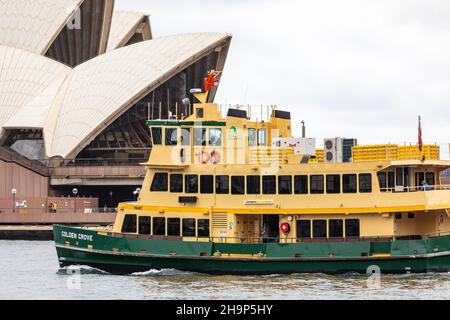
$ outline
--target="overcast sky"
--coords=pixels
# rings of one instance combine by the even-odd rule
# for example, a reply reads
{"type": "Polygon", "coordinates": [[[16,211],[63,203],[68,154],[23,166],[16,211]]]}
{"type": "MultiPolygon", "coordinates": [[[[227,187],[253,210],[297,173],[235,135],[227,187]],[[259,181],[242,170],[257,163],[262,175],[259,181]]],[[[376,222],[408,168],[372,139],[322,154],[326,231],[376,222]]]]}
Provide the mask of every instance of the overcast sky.
{"type": "MultiPolygon", "coordinates": [[[[248,104],[274,104],[293,113],[295,135],[300,135],[300,121],[305,120],[308,128],[308,136],[319,138],[319,145],[324,137],[357,137],[361,144],[417,142],[417,115],[422,115],[425,143],[450,143],[450,0],[317,0],[313,1],[289,0],[117,0],[116,9],[142,11],[150,15],[155,37],[188,32],[225,32],[233,35],[232,44],[217,98],[217,103],[248,104]]],[[[448,148],[444,151],[448,157],[448,148]]]]}

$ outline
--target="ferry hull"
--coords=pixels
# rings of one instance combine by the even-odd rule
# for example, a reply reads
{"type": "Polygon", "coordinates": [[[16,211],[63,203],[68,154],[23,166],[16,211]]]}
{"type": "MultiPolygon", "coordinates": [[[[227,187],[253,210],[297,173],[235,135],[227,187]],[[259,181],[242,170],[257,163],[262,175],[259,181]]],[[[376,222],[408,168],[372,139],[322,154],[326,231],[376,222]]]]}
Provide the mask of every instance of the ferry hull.
{"type": "MultiPolygon", "coordinates": [[[[99,269],[114,274],[128,274],[147,271],[153,269],[173,269],[210,274],[245,275],[316,273],[336,274],[353,272],[366,274],[379,269],[381,273],[407,273],[446,272],[450,271],[450,251],[419,254],[415,255],[351,257],[352,252],[348,251],[348,257],[304,257],[300,258],[286,257],[255,257],[241,258],[224,256],[220,257],[211,255],[205,256],[198,254],[183,255],[186,245],[194,252],[198,249],[202,251],[211,243],[198,244],[194,243],[170,242],[172,249],[178,246],[180,255],[163,254],[150,252],[152,248],[162,248],[168,245],[166,240],[117,239],[109,236],[101,236],[86,230],[55,226],[56,249],[61,267],[76,265],[84,265],[99,269]],[[85,240],[61,241],[59,234],[68,235],[92,235],[92,244],[88,245],[85,240]],[[107,249],[108,242],[114,246],[124,245],[124,247],[107,249]],[[151,247],[147,247],[148,251],[144,252],[145,242],[151,242],[151,247]],[[141,250],[135,250],[138,246],[141,250]]],[[[446,244],[450,243],[450,238],[439,238],[440,243],[446,244]]],[[[434,243],[435,247],[439,243],[434,243]]]]}

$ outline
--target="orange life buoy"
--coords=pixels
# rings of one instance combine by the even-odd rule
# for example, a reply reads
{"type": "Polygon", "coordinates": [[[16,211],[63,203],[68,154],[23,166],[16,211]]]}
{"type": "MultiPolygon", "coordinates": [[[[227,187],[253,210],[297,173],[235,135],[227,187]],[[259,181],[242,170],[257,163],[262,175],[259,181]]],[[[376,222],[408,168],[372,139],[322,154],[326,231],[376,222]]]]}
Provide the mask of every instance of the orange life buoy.
{"type": "Polygon", "coordinates": [[[220,163],[222,159],[221,158],[221,154],[218,152],[214,150],[211,154],[211,160],[212,164],[218,164],[220,163]]]}
{"type": "Polygon", "coordinates": [[[202,151],[199,155],[199,162],[202,164],[208,164],[210,162],[211,158],[210,154],[208,152],[204,151],[202,151]]]}

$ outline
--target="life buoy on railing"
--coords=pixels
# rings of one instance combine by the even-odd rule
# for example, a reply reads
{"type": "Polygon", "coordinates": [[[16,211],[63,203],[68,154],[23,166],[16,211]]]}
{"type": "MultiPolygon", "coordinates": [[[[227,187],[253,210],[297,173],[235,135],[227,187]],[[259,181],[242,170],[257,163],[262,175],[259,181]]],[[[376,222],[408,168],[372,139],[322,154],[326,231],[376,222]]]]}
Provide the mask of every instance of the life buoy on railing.
{"type": "Polygon", "coordinates": [[[280,225],[280,229],[284,234],[288,234],[290,230],[290,226],[289,223],[283,223],[280,225]]]}
{"type": "Polygon", "coordinates": [[[199,162],[202,164],[207,164],[211,161],[211,157],[209,153],[205,151],[201,151],[203,152],[199,153],[199,162]]]}
{"type": "Polygon", "coordinates": [[[212,164],[219,164],[222,160],[221,154],[219,152],[214,150],[211,154],[211,159],[210,157],[212,164]]]}

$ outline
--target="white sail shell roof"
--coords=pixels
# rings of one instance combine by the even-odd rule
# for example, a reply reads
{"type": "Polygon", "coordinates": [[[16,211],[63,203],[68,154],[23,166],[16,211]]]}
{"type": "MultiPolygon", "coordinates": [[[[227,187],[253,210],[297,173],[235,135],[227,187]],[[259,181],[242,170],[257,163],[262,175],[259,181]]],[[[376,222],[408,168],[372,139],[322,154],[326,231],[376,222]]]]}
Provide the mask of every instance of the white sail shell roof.
{"type": "Polygon", "coordinates": [[[108,42],[107,52],[123,46],[130,38],[136,31],[136,30],[142,22],[145,16],[143,13],[138,12],[118,11],[114,11],[112,19],[110,34],[108,42]]]}
{"type": "Polygon", "coordinates": [[[53,131],[53,138],[47,134],[46,139],[52,141],[46,141],[48,156],[53,157],[59,156],[63,158],[74,157],[98,134],[129,108],[132,104],[191,64],[230,40],[229,35],[218,33],[201,33],[170,36],[142,42],[106,53],[76,67],[66,81],[66,86],[64,98],[54,125],[54,132],[51,128],[54,124],[47,124],[49,132],[53,131]]]}
{"type": "MultiPolygon", "coordinates": [[[[35,99],[43,94],[56,79],[63,79],[72,71],[69,67],[45,57],[15,48],[0,46],[0,128],[8,122],[13,117],[20,112],[22,108],[35,99]]],[[[18,118],[13,122],[18,126],[29,126],[31,119],[27,116],[18,118]]],[[[40,110],[36,112],[41,114],[41,108],[37,107],[32,110],[40,110]]],[[[35,104],[39,102],[35,101],[35,104]]]]}
{"type": "Polygon", "coordinates": [[[81,4],[84,0],[0,0],[0,11],[1,15],[0,24],[0,45],[18,48],[38,54],[44,54],[81,4]]]}

